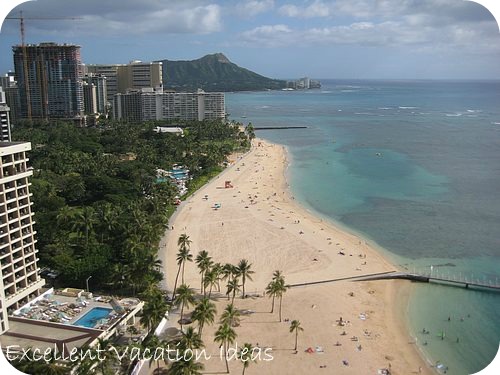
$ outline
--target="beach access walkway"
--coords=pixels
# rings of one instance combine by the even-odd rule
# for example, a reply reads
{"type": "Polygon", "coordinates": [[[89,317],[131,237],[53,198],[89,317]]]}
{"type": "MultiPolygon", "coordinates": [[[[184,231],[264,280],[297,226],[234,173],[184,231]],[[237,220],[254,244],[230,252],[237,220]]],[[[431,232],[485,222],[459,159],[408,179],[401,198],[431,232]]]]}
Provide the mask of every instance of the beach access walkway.
{"type": "Polygon", "coordinates": [[[500,284],[496,281],[494,282],[490,280],[481,282],[478,280],[449,276],[437,276],[414,273],[408,273],[396,271],[383,272],[331,279],[291,284],[290,283],[289,288],[303,287],[334,282],[351,280],[352,281],[364,281],[387,280],[399,279],[417,282],[434,283],[451,286],[462,287],[466,289],[470,289],[487,291],[500,292],[500,284]]]}

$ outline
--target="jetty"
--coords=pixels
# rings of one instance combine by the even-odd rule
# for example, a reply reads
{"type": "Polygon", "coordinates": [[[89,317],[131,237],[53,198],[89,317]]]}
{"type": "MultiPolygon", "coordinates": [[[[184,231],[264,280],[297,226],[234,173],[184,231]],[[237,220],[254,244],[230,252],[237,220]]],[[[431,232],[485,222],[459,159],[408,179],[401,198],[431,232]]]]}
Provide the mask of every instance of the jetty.
{"type": "Polygon", "coordinates": [[[287,285],[291,288],[304,287],[342,281],[365,281],[388,280],[396,279],[407,280],[415,282],[432,283],[482,291],[500,292],[500,285],[497,280],[493,281],[482,281],[464,278],[447,276],[448,277],[428,274],[409,273],[397,271],[389,271],[377,273],[369,274],[332,279],[320,280],[287,285]]]}
{"type": "Polygon", "coordinates": [[[279,130],[296,129],[304,129],[309,128],[306,126],[282,126],[278,127],[254,127],[254,130],[279,130]]]}
{"type": "Polygon", "coordinates": [[[497,280],[493,281],[484,279],[482,280],[464,277],[460,277],[426,274],[410,273],[394,271],[390,273],[367,275],[357,278],[356,281],[386,280],[389,279],[398,279],[409,280],[414,282],[435,283],[439,284],[478,290],[500,292],[500,285],[497,280]]]}

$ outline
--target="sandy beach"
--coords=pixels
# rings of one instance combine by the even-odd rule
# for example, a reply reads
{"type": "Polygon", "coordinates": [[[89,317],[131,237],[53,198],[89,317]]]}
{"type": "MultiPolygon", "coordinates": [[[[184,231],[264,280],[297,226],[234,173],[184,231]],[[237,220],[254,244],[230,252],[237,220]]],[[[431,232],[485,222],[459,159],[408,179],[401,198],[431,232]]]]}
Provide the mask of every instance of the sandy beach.
{"type": "MultiPolygon", "coordinates": [[[[252,314],[242,316],[241,325],[236,328],[238,345],[248,342],[263,348],[272,348],[273,360],[252,362],[245,374],[377,374],[380,368],[390,368],[392,374],[434,373],[420,356],[406,328],[403,314],[410,285],[403,281],[354,282],[349,280],[290,288],[283,298],[283,322],[279,322],[278,313],[270,314],[272,300],[263,294],[275,270],[282,270],[288,284],[295,284],[349,277],[394,270],[396,269],[362,238],[340,229],[330,223],[315,216],[298,204],[288,190],[285,174],[287,164],[285,147],[254,139],[252,150],[237,160],[219,176],[197,192],[181,205],[170,223],[174,229],[167,230],[161,243],[159,257],[163,261],[167,288],[172,290],[177,270],[176,259],[178,237],[184,232],[190,237],[193,258],[202,250],[207,250],[214,261],[237,264],[240,259],[248,259],[254,271],[253,280],[246,283],[246,293],[251,296],[245,299],[237,298],[235,304],[237,308],[251,310],[252,314]],[[298,319],[305,330],[299,334],[297,355],[293,352],[295,336],[288,331],[292,319],[298,319]],[[223,188],[226,180],[231,181],[233,188],[223,188]],[[215,203],[221,204],[219,209],[213,209],[215,203]],[[312,347],[312,353],[305,352],[312,347]]],[[[219,347],[213,341],[213,334],[219,324],[214,324],[203,330],[203,337],[210,360],[204,361],[206,373],[225,373],[225,363],[218,357],[219,347]]],[[[185,282],[199,293],[200,277],[194,262],[186,265],[185,282]]],[[[221,285],[221,293],[215,293],[218,315],[228,303],[225,297],[225,286],[221,285]]],[[[231,373],[242,372],[242,364],[234,359],[230,364],[231,373]]]]}

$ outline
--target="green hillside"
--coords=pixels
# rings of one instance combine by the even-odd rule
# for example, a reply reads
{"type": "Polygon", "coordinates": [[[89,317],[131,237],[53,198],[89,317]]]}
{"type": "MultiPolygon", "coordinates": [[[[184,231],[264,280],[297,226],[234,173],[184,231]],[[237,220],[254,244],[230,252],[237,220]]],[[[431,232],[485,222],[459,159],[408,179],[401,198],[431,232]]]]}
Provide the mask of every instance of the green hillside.
{"type": "Polygon", "coordinates": [[[286,82],[282,80],[277,80],[268,78],[241,67],[233,63],[222,53],[217,53],[208,55],[196,60],[188,61],[182,61],[160,60],[163,64],[163,82],[166,89],[174,89],[178,91],[193,91],[200,88],[206,91],[223,91],[221,92],[233,91],[277,89],[286,87],[286,82]]]}

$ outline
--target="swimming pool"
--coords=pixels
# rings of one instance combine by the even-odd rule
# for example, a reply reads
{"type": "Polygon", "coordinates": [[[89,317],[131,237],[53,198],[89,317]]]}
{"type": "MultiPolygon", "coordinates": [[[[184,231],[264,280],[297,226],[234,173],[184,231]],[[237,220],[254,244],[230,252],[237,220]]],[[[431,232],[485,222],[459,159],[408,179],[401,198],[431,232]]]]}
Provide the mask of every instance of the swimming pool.
{"type": "Polygon", "coordinates": [[[90,328],[94,328],[100,320],[106,318],[111,313],[112,309],[99,307],[94,307],[88,312],[76,321],[73,324],[73,325],[90,328]]]}

